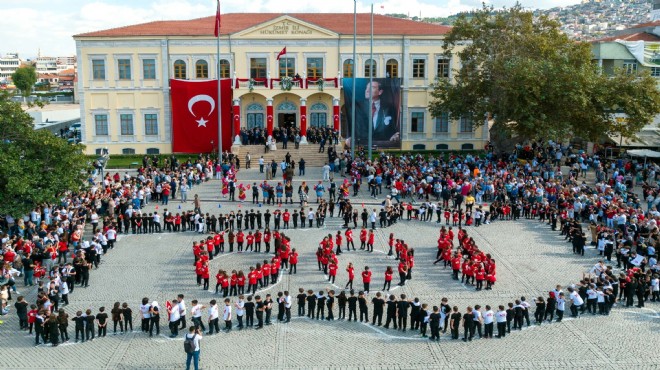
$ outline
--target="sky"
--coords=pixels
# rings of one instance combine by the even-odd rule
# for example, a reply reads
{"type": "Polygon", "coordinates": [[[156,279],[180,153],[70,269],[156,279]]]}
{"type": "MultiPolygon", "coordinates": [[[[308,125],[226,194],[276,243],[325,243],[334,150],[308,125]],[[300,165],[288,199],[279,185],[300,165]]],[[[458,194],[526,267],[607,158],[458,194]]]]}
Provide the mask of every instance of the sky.
{"type": "MultiPolygon", "coordinates": [[[[22,60],[36,57],[40,49],[41,56],[63,56],[75,54],[75,44],[71,36],[80,33],[158,20],[189,19],[215,15],[216,0],[21,0],[19,1],[4,1],[0,9],[0,41],[0,56],[9,53],[18,52],[22,60]]],[[[314,0],[221,0],[222,13],[243,12],[340,12],[353,13],[353,2],[349,0],[320,1],[314,0]]],[[[374,3],[374,8],[377,13],[403,13],[412,16],[420,14],[424,17],[445,16],[480,7],[483,0],[384,0],[374,3]]],[[[571,5],[581,2],[577,0],[519,0],[522,5],[531,9],[571,5]]],[[[496,7],[513,6],[517,0],[486,0],[485,2],[496,7]]],[[[357,0],[358,12],[368,12],[372,1],[357,0]]]]}

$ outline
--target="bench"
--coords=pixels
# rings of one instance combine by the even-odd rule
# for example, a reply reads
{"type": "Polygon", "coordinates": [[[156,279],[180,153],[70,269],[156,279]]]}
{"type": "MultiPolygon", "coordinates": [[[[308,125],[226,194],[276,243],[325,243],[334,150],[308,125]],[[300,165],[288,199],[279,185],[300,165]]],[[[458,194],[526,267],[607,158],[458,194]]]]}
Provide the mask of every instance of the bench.
{"type": "Polygon", "coordinates": [[[137,168],[139,165],[139,163],[137,162],[133,162],[129,164],[129,169],[131,169],[134,165],[137,168]]]}

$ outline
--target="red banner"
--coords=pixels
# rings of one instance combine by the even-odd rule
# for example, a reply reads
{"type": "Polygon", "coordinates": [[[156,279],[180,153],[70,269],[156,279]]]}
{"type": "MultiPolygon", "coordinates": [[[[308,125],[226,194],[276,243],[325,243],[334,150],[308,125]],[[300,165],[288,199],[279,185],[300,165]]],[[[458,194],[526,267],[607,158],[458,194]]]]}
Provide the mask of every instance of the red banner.
{"type": "Polygon", "coordinates": [[[218,146],[218,109],[222,109],[222,151],[230,150],[232,143],[232,92],[230,79],[221,79],[221,107],[217,103],[218,88],[217,80],[191,81],[170,79],[172,118],[172,152],[177,153],[200,153],[217,152],[218,146]]]}

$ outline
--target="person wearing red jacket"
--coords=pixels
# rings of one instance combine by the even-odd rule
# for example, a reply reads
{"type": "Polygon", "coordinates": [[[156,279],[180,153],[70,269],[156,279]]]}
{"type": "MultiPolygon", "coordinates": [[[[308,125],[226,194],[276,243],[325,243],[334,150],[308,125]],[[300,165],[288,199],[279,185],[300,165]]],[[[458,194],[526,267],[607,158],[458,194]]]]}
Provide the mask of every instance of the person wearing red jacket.
{"type": "Polygon", "coordinates": [[[231,276],[230,279],[230,295],[234,296],[238,295],[237,289],[238,279],[238,275],[236,270],[232,270],[231,276]]]}
{"type": "Polygon", "coordinates": [[[238,295],[244,294],[245,292],[245,288],[246,278],[242,270],[239,270],[237,276],[237,291],[238,295]]]}
{"type": "Polygon", "coordinates": [[[279,276],[280,264],[281,262],[278,256],[274,256],[271,260],[271,284],[275,284],[277,282],[278,274],[279,276]]]}
{"type": "Polygon", "coordinates": [[[483,283],[486,278],[486,273],[484,268],[483,267],[479,267],[477,271],[475,275],[476,275],[476,290],[482,290],[483,286],[483,283]]]}
{"type": "Polygon", "coordinates": [[[288,210],[289,209],[285,209],[285,211],[282,215],[282,217],[284,229],[288,229],[289,227],[289,223],[291,215],[288,210]]]}
{"type": "Polygon", "coordinates": [[[289,257],[289,261],[290,267],[289,272],[290,276],[292,273],[296,274],[297,272],[298,254],[295,248],[293,248],[289,257]]]}
{"type": "Polygon", "coordinates": [[[329,276],[328,281],[334,284],[338,268],[337,264],[333,261],[333,262],[329,264],[328,269],[328,274],[329,276]]]}
{"type": "Polygon", "coordinates": [[[220,242],[221,238],[219,234],[217,233],[215,233],[214,237],[213,235],[213,240],[215,251],[214,255],[217,256],[220,252],[220,242]]]}
{"type": "Polygon", "coordinates": [[[407,274],[406,279],[411,281],[412,277],[412,270],[414,266],[414,249],[411,248],[408,252],[407,261],[407,274]]]}
{"type": "Polygon", "coordinates": [[[256,280],[259,285],[260,289],[264,287],[263,280],[263,272],[262,267],[260,263],[257,263],[255,268],[256,280]]]}
{"type": "Polygon", "coordinates": [[[225,298],[227,297],[229,292],[229,288],[230,282],[226,272],[224,270],[223,273],[221,282],[221,286],[223,294],[223,298],[225,298]]]}
{"type": "Polygon", "coordinates": [[[372,252],[373,252],[373,249],[375,237],[373,230],[369,230],[368,240],[367,247],[367,251],[372,252]]]}
{"type": "Polygon", "coordinates": [[[388,239],[389,250],[387,255],[390,256],[394,255],[393,254],[393,250],[395,242],[394,235],[393,233],[390,233],[389,240],[388,239]]]}
{"type": "Polygon", "coordinates": [[[245,237],[245,235],[242,230],[239,230],[236,235],[237,249],[239,253],[243,251],[243,245],[245,237]]]}
{"type": "Polygon", "coordinates": [[[202,275],[203,271],[202,266],[203,268],[203,263],[200,258],[195,264],[195,270],[197,281],[197,285],[200,286],[202,285],[202,275]]]}
{"type": "MultiPolygon", "coordinates": [[[[58,243],[58,263],[62,263],[61,259],[65,260],[63,262],[65,265],[67,261],[67,256],[69,249],[66,241],[61,239],[58,243]]],[[[5,262],[13,262],[14,259],[16,255],[12,250],[8,250],[5,254],[4,256],[5,258],[5,262]],[[11,259],[12,253],[14,258],[12,258],[11,259]],[[11,253],[9,254],[9,256],[7,252],[11,253]]]]}
{"type": "Polygon", "coordinates": [[[271,266],[268,262],[267,260],[264,260],[261,270],[262,271],[261,286],[264,287],[269,285],[269,279],[271,272],[271,266]]]}
{"type": "Polygon", "coordinates": [[[349,263],[346,269],[349,279],[345,287],[345,289],[349,289],[349,285],[351,290],[353,289],[354,269],[354,267],[352,263],[349,263]]]}
{"type": "Polygon", "coordinates": [[[216,275],[216,281],[215,294],[218,294],[218,290],[221,285],[224,275],[224,271],[220,269],[216,275]]]}
{"type": "Polygon", "coordinates": [[[336,243],[336,249],[335,253],[336,255],[340,255],[342,253],[341,249],[342,241],[342,235],[341,231],[337,231],[336,237],[335,241],[336,239],[335,245],[336,243]]]}
{"type": "Polygon", "coordinates": [[[400,283],[397,285],[401,286],[404,286],[408,270],[408,268],[407,264],[404,260],[400,260],[398,267],[398,270],[400,278],[400,283]]]}
{"type": "Polygon", "coordinates": [[[247,244],[246,249],[246,253],[249,249],[249,251],[253,251],[254,239],[255,239],[254,236],[251,231],[250,231],[246,237],[247,244]]]}
{"type": "Polygon", "coordinates": [[[209,288],[209,284],[210,274],[209,270],[208,263],[204,263],[202,266],[201,271],[202,278],[204,282],[203,283],[203,290],[208,290],[209,288]]]}
{"type": "Polygon", "coordinates": [[[250,294],[251,291],[254,295],[256,293],[257,285],[257,272],[256,272],[254,267],[251,266],[247,277],[248,281],[248,287],[247,294],[250,294]]]}
{"type": "Polygon", "coordinates": [[[257,230],[254,235],[255,239],[255,252],[261,253],[261,247],[262,237],[263,235],[260,230],[257,230]]]}
{"type": "Polygon", "coordinates": [[[271,235],[272,237],[270,230],[267,228],[266,228],[263,235],[263,238],[265,246],[265,253],[270,253],[270,249],[271,235]]]}
{"type": "Polygon", "coordinates": [[[354,251],[355,251],[355,248],[353,240],[353,233],[352,229],[348,228],[347,229],[345,233],[346,241],[346,247],[349,252],[350,250],[351,245],[352,246],[354,251]]]}
{"type": "Polygon", "coordinates": [[[361,245],[360,249],[363,250],[366,248],[367,235],[367,231],[366,228],[364,228],[364,226],[360,232],[360,239],[361,245]]]}
{"type": "Polygon", "coordinates": [[[364,288],[364,293],[368,295],[371,280],[372,272],[370,271],[368,266],[365,266],[363,273],[362,271],[362,276],[364,288]]]}
{"type": "Polygon", "coordinates": [[[391,287],[391,282],[393,278],[393,270],[391,266],[389,266],[386,268],[385,275],[385,282],[382,290],[385,291],[385,290],[389,291],[391,287]]]}
{"type": "Polygon", "coordinates": [[[289,249],[288,245],[287,245],[283,243],[280,248],[279,253],[279,255],[283,269],[288,269],[290,249],[289,249]]]}
{"type": "Polygon", "coordinates": [[[215,245],[214,247],[214,242],[212,237],[208,237],[206,241],[206,247],[208,254],[210,260],[212,260],[214,255],[213,256],[215,245]]]}
{"type": "Polygon", "coordinates": [[[328,267],[329,259],[328,254],[324,253],[322,253],[320,261],[323,269],[323,272],[326,276],[328,273],[328,267]]]}

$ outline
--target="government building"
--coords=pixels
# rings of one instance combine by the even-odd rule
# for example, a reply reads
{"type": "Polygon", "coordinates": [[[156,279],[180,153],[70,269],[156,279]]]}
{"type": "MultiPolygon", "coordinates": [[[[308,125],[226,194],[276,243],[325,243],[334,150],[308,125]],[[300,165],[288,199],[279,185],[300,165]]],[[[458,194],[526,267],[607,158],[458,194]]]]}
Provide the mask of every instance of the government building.
{"type": "MultiPolygon", "coordinates": [[[[80,103],[82,140],[90,155],[108,147],[110,154],[152,154],[172,152],[172,115],[169,80],[174,79],[187,80],[230,79],[232,88],[232,130],[257,127],[297,127],[304,131],[308,127],[335,127],[343,137],[351,136],[346,127],[346,108],[352,104],[342,94],[343,77],[400,79],[400,106],[399,113],[401,148],[405,150],[461,150],[482,149],[488,139],[488,127],[474,128],[470,118],[449,121],[446,114],[433,118],[427,108],[431,98],[431,84],[438,78],[451,78],[460,65],[458,58],[443,53],[442,44],[449,27],[378,15],[373,16],[373,61],[370,61],[371,14],[357,14],[357,58],[353,61],[353,14],[303,13],[282,14],[264,13],[233,13],[222,15],[220,34],[220,56],[216,55],[217,40],[214,36],[215,16],[181,21],[160,21],[74,35],[79,69],[76,89],[80,103]],[[291,89],[282,89],[280,85],[284,77],[294,77],[291,89]],[[220,76],[217,75],[217,62],[220,66],[220,76]],[[278,56],[286,46],[286,54],[278,56]]],[[[364,92],[358,91],[358,99],[364,99],[364,92]]]]}

